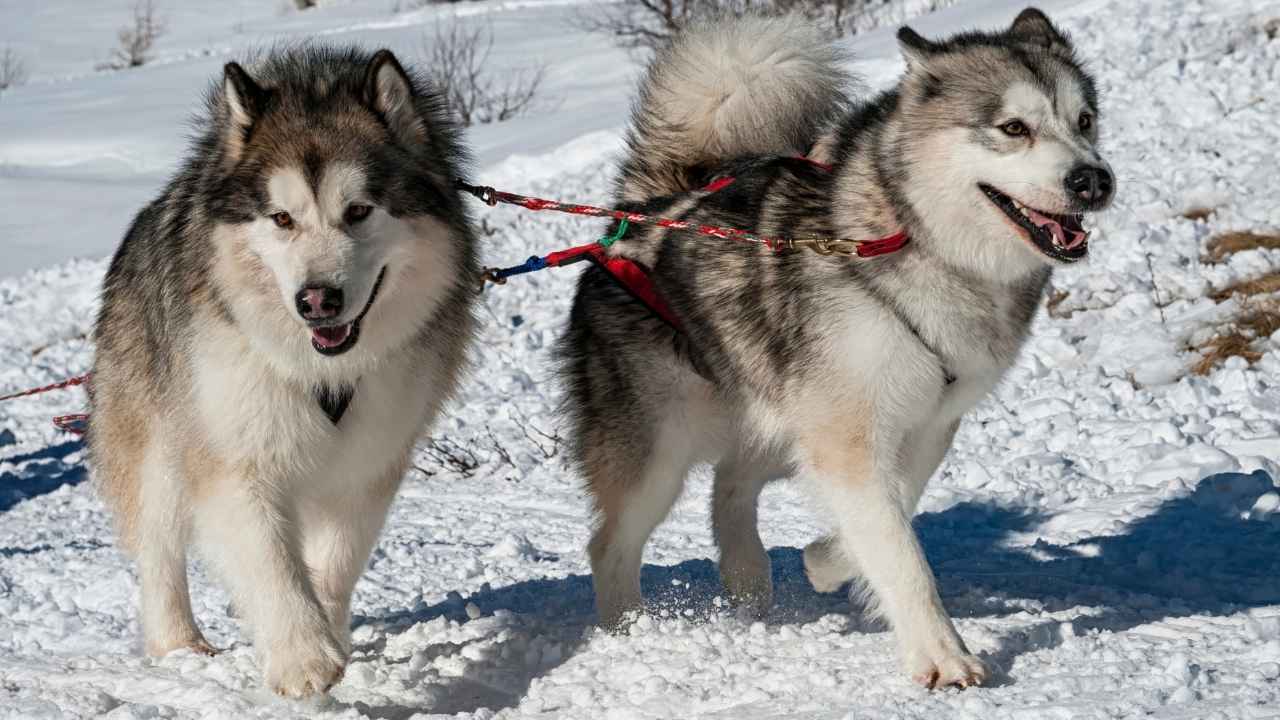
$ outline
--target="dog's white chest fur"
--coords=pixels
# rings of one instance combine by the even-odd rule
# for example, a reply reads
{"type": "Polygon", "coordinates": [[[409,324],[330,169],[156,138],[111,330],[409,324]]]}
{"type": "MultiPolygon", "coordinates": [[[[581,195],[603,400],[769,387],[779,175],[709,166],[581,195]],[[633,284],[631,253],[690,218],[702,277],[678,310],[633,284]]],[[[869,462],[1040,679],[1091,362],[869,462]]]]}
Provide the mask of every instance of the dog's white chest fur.
{"type": "Polygon", "coordinates": [[[358,490],[359,480],[377,479],[385,469],[370,464],[399,462],[407,445],[418,432],[431,403],[422,371],[415,378],[409,354],[388,358],[374,370],[349,381],[353,392],[349,405],[339,421],[334,424],[316,398],[315,387],[283,379],[267,363],[257,358],[229,327],[194,352],[192,391],[196,414],[218,456],[242,468],[250,468],[307,494],[332,494],[358,490]]]}

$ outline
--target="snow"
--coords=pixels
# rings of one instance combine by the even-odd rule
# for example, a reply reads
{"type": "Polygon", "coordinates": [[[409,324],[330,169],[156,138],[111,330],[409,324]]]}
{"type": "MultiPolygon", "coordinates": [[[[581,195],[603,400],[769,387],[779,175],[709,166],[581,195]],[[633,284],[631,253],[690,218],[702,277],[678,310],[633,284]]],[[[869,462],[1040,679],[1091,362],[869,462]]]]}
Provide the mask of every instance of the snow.
{"type": "MultiPolygon", "coordinates": [[[[1120,200],[1101,220],[1089,264],[1056,274],[1053,288],[1068,294],[1054,315],[1041,313],[1022,359],[998,392],[968,417],[916,520],[948,608],[970,646],[998,669],[992,687],[928,693],[899,671],[888,631],[851,613],[847,597],[814,593],[803,576],[799,549],[823,527],[790,483],[765,490],[761,529],[773,562],[778,604],[762,623],[739,618],[720,597],[707,515],[708,483],[698,477],[647,548],[643,580],[653,611],[624,636],[596,632],[585,546],[590,524],[579,480],[563,460],[550,347],[564,325],[574,271],[528,275],[485,293],[476,369],[420,450],[355,598],[355,653],[345,678],[328,699],[292,704],[264,692],[250,649],[219,587],[196,564],[192,602],[209,639],[227,651],[211,659],[182,652],[154,661],[140,653],[134,569],[112,544],[109,521],[86,479],[80,442],[51,428],[48,417],[82,408],[79,390],[0,404],[0,718],[316,717],[771,718],[1262,718],[1280,715],[1280,337],[1263,342],[1260,362],[1231,361],[1204,377],[1189,375],[1189,344],[1205,337],[1235,305],[1208,300],[1211,291],[1280,268],[1280,251],[1250,251],[1217,266],[1199,260],[1205,239],[1221,230],[1280,230],[1276,161],[1280,47],[1262,28],[1280,9],[1259,1],[1043,2],[1072,33],[1101,83],[1107,153],[1120,178],[1120,200]],[[442,452],[473,452],[473,469],[444,462],[442,452]],[[1206,222],[1180,217],[1196,205],[1216,208],[1206,222]]],[[[0,99],[0,394],[81,373],[90,363],[89,334],[105,260],[131,216],[174,168],[197,95],[226,59],[254,45],[312,36],[384,45],[412,57],[444,8],[392,11],[392,1],[337,2],[301,14],[272,2],[164,2],[169,28],[152,66],[121,74],[96,72],[132,2],[0,1],[0,42],[26,55],[32,79],[0,99]]],[[[545,60],[550,101],[530,117],[476,129],[477,180],[520,193],[604,202],[637,67],[633,57],[567,23],[582,6],[563,2],[488,2],[460,6],[463,22],[493,22],[498,67],[545,60]]],[[[599,224],[497,208],[478,211],[492,230],[485,261],[497,265],[580,242],[600,232],[599,224]]],[[[968,0],[912,22],[925,34],[1008,22],[1022,2],[968,0]]],[[[884,86],[900,71],[889,28],[860,35],[853,45],[869,86],[884,86]]]]}

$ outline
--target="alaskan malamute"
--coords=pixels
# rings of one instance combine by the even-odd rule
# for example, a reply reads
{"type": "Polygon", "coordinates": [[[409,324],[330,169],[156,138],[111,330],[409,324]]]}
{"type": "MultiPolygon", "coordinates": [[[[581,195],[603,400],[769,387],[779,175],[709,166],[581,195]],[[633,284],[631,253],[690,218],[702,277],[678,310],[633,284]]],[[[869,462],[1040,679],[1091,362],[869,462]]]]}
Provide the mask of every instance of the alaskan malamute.
{"type": "Polygon", "coordinates": [[[161,196],[140,212],[109,267],[97,329],[88,441],[98,484],[116,518],[121,543],[137,557],[146,651],[156,656],[182,647],[212,653],[193,617],[187,585],[187,547],[193,541],[224,580],[253,632],[267,684],[281,695],[302,696],[325,691],[341,677],[349,652],[349,602],[404,472],[413,443],[455,387],[473,322],[474,232],[454,184],[463,156],[456,130],[436,96],[389,53],[310,46],[272,53],[246,68],[231,62],[213,90],[188,159],[161,196]]]}
{"type": "Polygon", "coordinates": [[[1115,181],[1097,148],[1100,118],[1094,83],[1075,57],[1070,40],[1039,11],[1028,9],[1003,31],[966,33],[933,42],[904,27],[898,36],[908,69],[896,88],[862,104],[848,102],[841,55],[799,20],[750,18],[706,23],[681,36],[653,62],[641,86],[619,182],[619,198],[638,210],[776,236],[871,240],[905,230],[910,243],[899,252],[869,259],[788,251],[652,228],[634,230],[612,250],[645,265],[683,330],[675,331],[597,269],[583,274],[562,349],[579,460],[598,512],[598,526],[589,547],[601,622],[612,626],[641,605],[639,575],[643,546],[678,496],[691,465],[715,463],[712,517],[725,589],[749,607],[762,612],[771,604],[770,568],[756,526],[757,494],[770,479],[792,475],[807,479],[818,506],[829,512],[835,534],[805,548],[805,568],[815,587],[827,592],[857,578],[896,632],[905,669],[927,687],[981,684],[989,672],[966,648],[943,607],[910,520],[922,491],[949,447],[960,417],[987,394],[1016,359],[1053,267],[1085,258],[1088,246],[1081,215],[1109,204],[1115,181]]]}

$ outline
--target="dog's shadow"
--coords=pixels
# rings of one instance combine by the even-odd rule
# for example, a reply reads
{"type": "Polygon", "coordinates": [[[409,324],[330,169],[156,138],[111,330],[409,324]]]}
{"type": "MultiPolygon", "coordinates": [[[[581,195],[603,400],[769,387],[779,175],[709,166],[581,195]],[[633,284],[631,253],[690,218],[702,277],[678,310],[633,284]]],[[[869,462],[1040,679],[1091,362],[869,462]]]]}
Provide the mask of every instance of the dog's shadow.
{"type": "Polygon", "coordinates": [[[1014,534],[1031,532],[1048,518],[1036,512],[967,502],[942,512],[919,516],[917,525],[946,602],[954,616],[989,617],[1028,611],[1054,612],[1086,605],[1102,611],[1072,620],[1070,628],[1053,619],[1009,632],[986,657],[997,669],[997,683],[1015,682],[1005,672],[1020,654],[1058,647],[1067,637],[1098,631],[1121,632],[1136,626],[1189,615],[1225,615],[1280,603],[1280,512],[1269,510],[1278,491],[1270,477],[1260,470],[1252,474],[1224,473],[1203,478],[1191,494],[1166,500],[1154,512],[1110,534],[1059,545],[1040,540],[1030,547],[1012,547],[1007,541],[1014,534]]]}
{"type": "MultiPolygon", "coordinates": [[[[1150,515],[1110,534],[1059,546],[1041,540],[1030,547],[1007,543],[1011,536],[1031,532],[1048,518],[1031,510],[964,502],[941,512],[920,514],[915,523],[934,569],[948,610],[956,617],[1000,617],[1034,608],[1049,612],[1081,606],[1100,607],[1103,612],[1073,621],[1072,635],[1098,631],[1119,632],[1141,624],[1194,614],[1230,614],[1245,608],[1280,604],[1280,515],[1251,512],[1260,497],[1277,491],[1264,473],[1224,474],[1205,478],[1191,494],[1166,501],[1150,515]]],[[[594,631],[594,597],[589,576],[573,575],[561,578],[526,581],[480,592],[468,599],[494,627],[486,636],[490,640],[505,631],[514,641],[492,642],[481,652],[451,642],[420,649],[428,657],[461,653],[478,660],[476,672],[422,682],[420,707],[354,705],[367,715],[395,720],[420,712],[457,713],[514,707],[537,679],[569,659],[594,631]],[[532,641],[554,649],[531,662],[529,648],[532,641]]],[[[725,612],[716,564],[701,558],[670,566],[645,565],[641,577],[650,614],[699,618],[725,612]]],[[[802,624],[851,610],[846,593],[817,594],[805,578],[800,548],[778,547],[771,549],[776,604],[765,621],[770,624],[802,624]]],[[[1017,682],[1005,672],[1019,655],[1060,645],[1065,634],[1056,620],[1011,629],[982,655],[996,668],[996,685],[1017,682]]],[[[437,605],[356,622],[376,626],[381,644],[418,623],[444,618],[461,622],[468,620],[466,604],[457,597],[437,605]]],[[[854,623],[849,632],[859,632],[879,626],[854,623]]],[[[364,650],[381,651],[380,644],[364,650]]]]}
{"type": "MultiPolygon", "coordinates": [[[[444,618],[461,623],[488,623],[472,642],[431,644],[416,650],[428,661],[443,655],[463,655],[470,658],[466,672],[456,677],[426,677],[414,693],[421,704],[374,706],[360,701],[350,705],[366,715],[387,720],[401,720],[417,713],[448,714],[469,713],[485,708],[495,711],[517,705],[534,682],[568,660],[595,631],[594,593],[590,576],[579,574],[553,579],[532,580],[481,591],[465,599],[455,598],[432,606],[376,618],[357,617],[355,627],[374,626],[377,639],[356,651],[380,654],[395,637],[416,625],[444,618]],[[470,621],[466,610],[469,604],[484,617],[470,621]],[[508,636],[505,642],[492,643],[493,637],[508,636]]],[[[642,584],[648,613],[660,617],[678,616],[697,620],[733,611],[725,601],[715,561],[697,558],[671,566],[645,565],[642,569],[642,584]]],[[[848,599],[837,594],[815,594],[804,575],[801,550],[783,547],[770,550],[775,586],[775,606],[765,621],[774,624],[810,622],[833,613],[848,613],[848,599]]]]}
{"type": "Polygon", "coordinates": [[[67,440],[32,452],[0,458],[5,464],[13,466],[17,470],[0,472],[0,513],[7,511],[22,501],[52,492],[65,485],[79,484],[87,479],[85,467],[79,460],[78,453],[85,448],[80,440],[67,440]]]}

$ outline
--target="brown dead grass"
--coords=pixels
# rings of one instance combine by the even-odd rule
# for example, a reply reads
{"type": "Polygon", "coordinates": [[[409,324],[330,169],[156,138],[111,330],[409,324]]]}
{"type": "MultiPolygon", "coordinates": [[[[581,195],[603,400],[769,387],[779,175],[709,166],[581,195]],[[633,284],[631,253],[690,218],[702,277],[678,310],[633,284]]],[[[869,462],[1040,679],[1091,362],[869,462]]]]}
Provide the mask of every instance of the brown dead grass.
{"type": "Polygon", "coordinates": [[[1215,208],[1201,207],[1197,206],[1189,209],[1182,213],[1182,217],[1194,221],[1205,221],[1214,214],[1215,208]]]}
{"type": "Polygon", "coordinates": [[[1236,295],[1242,295],[1250,297],[1280,292],[1280,271],[1274,271],[1261,277],[1237,283],[1215,292],[1210,297],[1216,302],[1222,302],[1236,295]]]}
{"type": "Polygon", "coordinates": [[[1046,308],[1049,315],[1055,318],[1062,319],[1071,317],[1074,313],[1070,311],[1063,311],[1058,308],[1070,295],[1069,291],[1053,288],[1050,293],[1046,303],[1046,308]]]}
{"type": "Polygon", "coordinates": [[[1272,299],[1245,301],[1239,314],[1233,318],[1224,330],[1196,348],[1203,356],[1191,366],[1191,371],[1198,375],[1206,375],[1229,357],[1242,357],[1250,364],[1257,362],[1264,354],[1253,347],[1256,341],[1268,337],[1280,329],[1280,301],[1272,299]]]}
{"type": "Polygon", "coordinates": [[[1214,263],[1219,263],[1223,262],[1235,253],[1256,249],[1280,249],[1280,234],[1268,233],[1257,233],[1250,231],[1234,231],[1217,235],[1210,239],[1206,245],[1205,262],[1214,263]]]}

